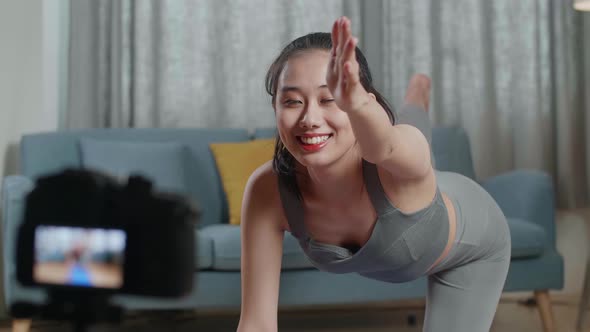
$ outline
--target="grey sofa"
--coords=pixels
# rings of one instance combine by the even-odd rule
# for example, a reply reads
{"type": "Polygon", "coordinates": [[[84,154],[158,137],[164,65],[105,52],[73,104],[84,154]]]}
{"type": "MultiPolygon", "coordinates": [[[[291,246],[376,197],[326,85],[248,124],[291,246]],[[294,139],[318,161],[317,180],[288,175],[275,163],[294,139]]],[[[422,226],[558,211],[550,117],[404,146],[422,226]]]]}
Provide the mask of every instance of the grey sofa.
{"type": "MultiPolygon", "coordinates": [[[[15,278],[15,234],[22,215],[24,197],[32,188],[34,179],[40,175],[67,167],[95,166],[104,167],[123,174],[128,171],[130,162],[148,167],[146,174],[155,177],[156,184],[163,188],[180,191],[191,197],[202,208],[202,219],[195,233],[198,242],[197,259],[199,271],[195,271],[196,288],[189,296],[176,300],[164,300],[131,296],[118,296],[115,301],[130,309],[240,308],[240,227],[227,224],[228,217],[227,204],[213,157],[208,145],[212,142],[237,142],[274,136],[274,129],[260,129],[251,134],[245,129],[91,129],[87,130],[42,133],[26,135],[21,140],[21,174],[6,177],[2,184],[2,211],[4,290],[6,306],[20,299],[42,302],[47,296],[42,290],[22,287],[15,278]]],[[[563,288],[563,259],[556,250],[554,194],[550,177],[545,173],[534,170],[515,170],[480,182],[497,201],[508,218],[512,239],[512,262],[504,291],[535,291],[539,306],[551,312],[547,290],[563,288]]],[[[303,255],[296,241],[290,234],[286,234],[284,243],[283,266],[280,288],[280,306],[309,306],[321,304],[338,304],[423,298],[426,291],[426,278],[402,284],[391,284],[365,279],[354,274],[335,275],[316,271],[303,255]]],[[[475,179],[468,138],[462,128],[433,128],[433,151],[437,169],[458,172],[475,179]]],[[[545,326],[552,326],[551,315],[542,315],[545,326]]]]}

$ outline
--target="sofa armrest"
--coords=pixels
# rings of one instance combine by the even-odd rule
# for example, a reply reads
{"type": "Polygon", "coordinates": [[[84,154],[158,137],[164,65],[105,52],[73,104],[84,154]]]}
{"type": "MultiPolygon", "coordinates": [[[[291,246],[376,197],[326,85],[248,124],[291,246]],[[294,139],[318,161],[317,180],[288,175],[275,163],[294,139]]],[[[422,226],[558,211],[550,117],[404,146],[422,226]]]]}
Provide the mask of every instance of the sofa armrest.
{"type": "Polygon", "coordinates": [[[2,236],[2,245],[3,255],[2,259],[4,300],[7,308],[17,300],[23,300],[35,302],[41,302],[47,294],[39,289],[23,287],[17,280],[16,271],[16,242],[18,229],[22,221],[25,205],[25,197],[32,189],[34,185],[32,180],[24,176],[16,175],[14,176],[7,176],[2,183],[2,199],[1,206],[2,216],[1,220],[2,236]]]}
{"type": "Polygon", "coordinates": [[[527,169],[507,172],[490,178],[480,183],[490,194],[496,201],[504,213],[506,217],[517,218],[523,219],[537,224],[545,229],[548,242],[555,249],[555,203],[554,190],[551,178],[547,173],[537,170],[527,169]]]}

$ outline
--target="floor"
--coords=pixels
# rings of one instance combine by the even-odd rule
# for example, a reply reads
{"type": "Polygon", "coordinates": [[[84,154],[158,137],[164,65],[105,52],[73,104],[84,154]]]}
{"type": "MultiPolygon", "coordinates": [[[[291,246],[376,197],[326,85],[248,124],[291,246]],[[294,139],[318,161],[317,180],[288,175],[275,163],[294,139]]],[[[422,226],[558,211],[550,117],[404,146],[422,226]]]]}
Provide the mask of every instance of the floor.
{"type": "MultiPolygon", "coordinates": [[[[421,331],[421,323],[424,312],[420,307],[412,308],[403,308],[382,305],[362,308],[329,309],[304,311],[282,312],[279,316],[280,332],[293,332],[297,331],[316,332],[408,332],[421,331]],[[413,320],[415,324],[411,325],[413,320]]],[[[144,314],[130,317],[120,326],[113,327],[104,325],[91,327],[88,331],[96,332],[119,331],[129,332],[134,331],[163,331],[174,332],[189,331],[194,332],[201,331],[216,332],[235,331],[239,316],[235,313],[184,314],[162,313],[149,314],[144,314]]],[[[522,303],[515,299],[508,298],[502,300],[497,312],[491,331],[500,332],[542,331],[540,319],[536,308],[522,303]]],[[[563,297],[554,299],[554,313],[559,332],[571,332],[576,331],[575,324],[577,313],[576,299],[563,297]]],[[[49,322],[34,322],[32,331],[47,332],[68,331],[69,325],[49,322]]],[[[8,332],[9,328],[4,323],[4,327],[0,327],[0,332],[8,332]]],[[[590,321],[585,326],[584,332],[590,332],[590,321]]]]}
{"type": "MultiPolygon", "coordinates": [[[[421,301],[414,302],[379,304],[351,307],[315,308],[307,310],[284,310],[279,315],[280,332],[304,331],[309,332],[382,332],[388,331],[405,332],[420,331],[424,313],[421,301]]],[[[565,259],[565,284],[563,290],[551,293],[555,319],[559,332],[576,331],[575,327],[586,262],[590,248],[590,210],[559,212],[557,227],[557,243],[558,249],[565,259]]],[[[239,317],[237,312],[180,313],[145,312],[130,314],[120,326],[108,326],[104,325],[91,327],[88,331],[100,332],[123,331],[166,331],[170,332],[181,331],[201,331],[216,332],[235,331],[239,317]]],[[[531,294],[527,293],[513,293],[503,295],[491,331],[501,332],[522,331],[542,331],[541,321],[536,306],[525,303],[531,294]]],[[[42,332],[69,331],[69,326],[61,323],[34,321],[32,331],[42,332]]],[[[8,321],[0,322],[0,332],[9,332],[8,321]]],[[[590,332],[590,311],[589,318],[582,331],[590,332]]]]}

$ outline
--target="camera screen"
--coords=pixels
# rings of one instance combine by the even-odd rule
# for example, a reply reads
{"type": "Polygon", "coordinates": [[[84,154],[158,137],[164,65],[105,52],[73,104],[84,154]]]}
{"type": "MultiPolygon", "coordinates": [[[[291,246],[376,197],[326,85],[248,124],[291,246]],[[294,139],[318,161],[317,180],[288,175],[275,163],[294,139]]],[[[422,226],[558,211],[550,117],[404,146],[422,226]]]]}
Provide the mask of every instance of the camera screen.
{"type": "Polygon", "coordinates": [[[45,225],[36,227],[35,232],[34,246],[35,254],[33,269],[33,280],[38,283],[45,284],[99,288],[120,288],[123,283],[123,264],[126,236],[125,231],[118,229],[85,228],[62,226],[50,226],[45,225]]]}

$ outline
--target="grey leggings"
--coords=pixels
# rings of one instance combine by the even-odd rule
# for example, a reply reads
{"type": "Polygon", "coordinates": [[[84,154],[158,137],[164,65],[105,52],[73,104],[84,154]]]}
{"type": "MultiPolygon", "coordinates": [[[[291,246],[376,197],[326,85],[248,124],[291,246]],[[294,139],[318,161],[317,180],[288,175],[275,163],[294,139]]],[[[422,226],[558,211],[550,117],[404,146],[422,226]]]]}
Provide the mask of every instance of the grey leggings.
{"type": "MultiPolygon", "coordinates": [[[[448,256],[431,271],[428,280],[428,285],[426,315],[423,330],[429,332],[470,332],[489,331],[504,285],[510,263],[511,247],[510,235],[506,219],[496,202],[479,184],[460,174],[436,171],[436,175],[440,190],[448,195],[453,202],[456,211],[457,229],[454,245],[448,256]]],[[[431,129],[428,114],[420,106],[404,105],[397,116],[398,123],[408,123],[420,129],[430,144],[431,140],[431,129]]]]}
{"type": "Polygon", "coordinates": [[[453,202],[456,211],[457,229],[454,246],[447,257],[431,271],[428,280],[427,305],[423,330],[430,332],[470,332],[489,331],[497,308],[509,267],[511,248],[510,234],[505,217],[493,198],[478,184],[468,178],[458,174],[447,172],[436,172],[441,190],[446,193],[453,202]]]}

